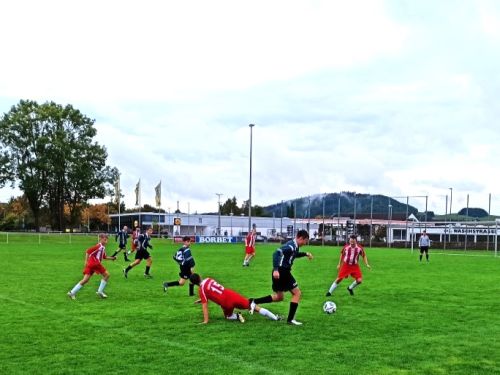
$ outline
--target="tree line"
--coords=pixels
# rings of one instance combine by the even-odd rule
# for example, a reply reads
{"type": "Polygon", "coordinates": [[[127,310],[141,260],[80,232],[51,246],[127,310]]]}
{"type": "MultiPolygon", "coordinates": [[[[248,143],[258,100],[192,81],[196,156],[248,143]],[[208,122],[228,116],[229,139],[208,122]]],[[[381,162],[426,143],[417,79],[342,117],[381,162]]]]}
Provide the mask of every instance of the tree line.
{"type": "Polygon", "coordinates": [[[20,203],[27,205],[32,216],[34,230],[39,230],[42,216],[54,230],[62,230],[76,226],[81,221],[82,213],[88,205],[89,199],[102,198],[109,194],[113,183],[119,174],[117,168],[106,165],[107,153],[106,148],[95,141],[96,131],[94,126],[95,120],[89,118],[70,105],[63,106],[53,102],[39,103],[29,100],[22,100],[0,118],[0,187],[10,184],[12,188],[16,186],[24,193],[20,203]]]}

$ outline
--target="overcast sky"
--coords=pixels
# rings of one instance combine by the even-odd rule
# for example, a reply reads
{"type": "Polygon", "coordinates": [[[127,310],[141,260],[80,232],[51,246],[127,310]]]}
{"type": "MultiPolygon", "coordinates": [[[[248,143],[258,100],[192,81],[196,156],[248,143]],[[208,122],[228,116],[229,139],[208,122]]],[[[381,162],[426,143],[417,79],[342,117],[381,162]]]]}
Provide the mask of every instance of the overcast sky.
{"type": "MultiPolygon", "coordinates": [[[[492,195],[492,214],[500,214],[500,2],[493,0],[346,1],[282,0],[100,1],[17,0],[0,2],[0,48],[0,113],[5,113],[21,99],[71,104],[96,121],[97,141],[108,149],[108,164],[120,169],[122,191],[128,208],[135,204],[134,188],[140,177],[143,203],[154,205],[154,187],[162,180],[162,208],[174,210],[178,202],[183,212],[217,211],[217,193],[222,193],[222,201],[235,196],[240,204],[249,197],[250,122],[254,124],[252,203],[263,206],[298,197],[343,191],[398,196],[429,195],[429,208],[439,214],[445,212],[445,197],[453,187],[453,213],[466,206],[466,195],[470,196],[469,206],[488,209],[488,195],[492,195]]],[[[19,192],[6,188],[0,190],[0,202],[19,192]]],[[[423,212],[424,199],[411,201],[423,212]]]]}

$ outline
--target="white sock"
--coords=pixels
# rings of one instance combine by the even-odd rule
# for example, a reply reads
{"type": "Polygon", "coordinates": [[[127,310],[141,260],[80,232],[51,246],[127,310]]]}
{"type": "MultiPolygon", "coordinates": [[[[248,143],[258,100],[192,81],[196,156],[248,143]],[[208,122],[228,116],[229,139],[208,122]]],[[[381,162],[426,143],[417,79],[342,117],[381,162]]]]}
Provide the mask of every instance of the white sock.
{"type": "Polygon", "coordinates": [[[101,293],[103,292],[105,287],[107,283],[105,280],[101,280],[99,288],[98,287],[98,292],[101,293]]]}
{"type": "Polygon", "coordinates": [[[226,319],[231,320],[237,320],[238,318],[236,313],[234,313],[230,316],[226,317],[226,319]]]}
{"type": "Polygon", "coordinates": [[[334,281],[330,288],[329,289],[329,293],[333,293],[333,291],[337,288],[338,284],[334,281]]]}
{"type": "Polygon", "coordinates": [[[358,284],[357,281],[354,281],[349,287],[349,289],[353,290],[358,284]]]}
{"type": "Polygon", "coordinates": [[[267,317],[272,320],[278,320],[277,316],[268,310],[264,308],[260,308],[259,313],[259,314],[267,317]]]}
{"type": "Polygon", "coordinates": [[[71,291],[71,294],[74,295],[82,288],[82,285],[79,283],[77,283],[71,291]]]}

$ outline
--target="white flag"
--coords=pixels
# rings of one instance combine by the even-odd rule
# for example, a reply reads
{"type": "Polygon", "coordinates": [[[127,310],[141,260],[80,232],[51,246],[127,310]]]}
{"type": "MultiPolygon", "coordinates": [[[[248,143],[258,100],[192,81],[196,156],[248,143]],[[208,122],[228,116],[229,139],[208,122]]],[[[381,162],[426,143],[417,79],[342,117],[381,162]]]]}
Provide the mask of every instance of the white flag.
{"type": "Polygon", "coordinates": [[[135,206],[140,206],[140,178],[138,182],[136,185],[135,191],[136,197],[135,206]]]}
{"type": "Polygon", "coordinates": [[[161,180],[158,185],[155,188],[155,197],[156,205],[158,208],[161,207],[161,180]]]}
{"type": "Polygon", "coordinates": [[[115,182],[114,186],[115,192],[115,201],[117,205],[120,205],[120,194],[121,196],[120,187],[120,176],[118,176],[116,181],[115,182]]]}

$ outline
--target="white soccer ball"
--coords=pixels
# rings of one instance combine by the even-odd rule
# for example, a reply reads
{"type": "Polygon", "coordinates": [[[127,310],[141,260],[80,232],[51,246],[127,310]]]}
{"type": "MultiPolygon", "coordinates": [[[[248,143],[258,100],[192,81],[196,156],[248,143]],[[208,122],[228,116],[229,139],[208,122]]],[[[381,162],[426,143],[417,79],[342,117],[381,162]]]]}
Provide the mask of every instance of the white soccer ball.
{"type": "Polygon", "coordinates": [[[323,311],[328,314],[330,314],[335,313],[337,308],[336,304],[332,301],[326,301],[323,306],[323,311]]]}

